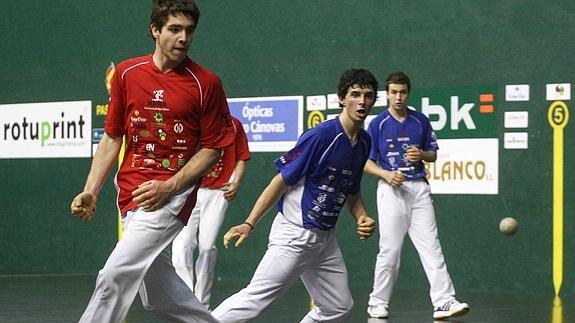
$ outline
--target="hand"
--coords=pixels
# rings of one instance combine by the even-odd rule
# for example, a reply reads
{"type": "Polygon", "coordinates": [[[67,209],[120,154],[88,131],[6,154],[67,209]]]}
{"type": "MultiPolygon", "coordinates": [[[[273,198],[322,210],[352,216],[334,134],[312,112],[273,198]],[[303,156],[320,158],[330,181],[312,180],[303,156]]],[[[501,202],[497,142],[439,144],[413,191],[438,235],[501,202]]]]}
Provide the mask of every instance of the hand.
{"type": "Polygon", "coordinates": [[[410,146],[406,151],[408,161],[414,163],[416,163],[422,160],[422,150],[417,147],[413,146],[410,146]]]}
{"type": "Polygon", "coordinates": [[[402,185],[402,184],[405,180],[405,176],[401,171],[397,170],[395,171],[390,171],[386,177],[384,179],[393,187],[398,187],[402,185]]]}
{"type": "Polygon", "coordinates": [[[229,182],[225,184],[223,188],[222,186],[222,190],[224,190],[224,198],[229,201],[234,200],[237,195],[237,194],[239,187],[239,183],[235,182],[229,182]]]}
{"type": "Polygon", "coordinates": [[[234,245],[235,247],[239,247],[252,231],[252,227],[245,223],[231,227],[228,231],[224,236],[223,241],[224,247],[227,248],[229,247],[229,244],[233,239],[238,238],[238,239],[234,245]]]}
{"type": "Polygon", "coordinates": [[[137,189],[132,192],[133,200],[138,205],[136,206],[141,207],[147,212],[149,212],[157,210],[167,203],[174,193],[173,191],[174,187],[166,181],[149,180],[139,185],[137,189]]]}
{"type": "Polygon", "coordinates": [[[82,220],[89,221],[93,218],[95,212],[96,206],[96,197],[92,193],[86,192],[82,192],[75,197],[72,202],[70,207],[72,213],[77,217],[82,220]]]}
{"type": "Polygon", "coordinates": [[[365,240],[369,238],[373,233],[375,230],[375,221],[371,218],[368,216],[360,216],[357,220],[357,232],[359,235],[361,240],[365,240]]]}

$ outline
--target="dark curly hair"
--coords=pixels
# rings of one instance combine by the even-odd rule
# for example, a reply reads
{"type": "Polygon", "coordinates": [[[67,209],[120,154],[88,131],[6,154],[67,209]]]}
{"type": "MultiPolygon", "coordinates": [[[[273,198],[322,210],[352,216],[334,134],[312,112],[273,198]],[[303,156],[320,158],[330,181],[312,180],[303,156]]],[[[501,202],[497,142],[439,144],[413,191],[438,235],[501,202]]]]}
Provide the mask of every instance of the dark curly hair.
{"type": "Polygon", "coordinates": [[[162,29],[169,17],[179,14],[183,14],[183,15],[193,19],[196,25],[198,24],[200,16],[200,11],[197,5],[194,0],[153,0],[153,6],[151,16],[151,24],[159,29],[162,29]]]}
{"type": "MultiPolygon", "coordinates": [[[[362,88],[372,88],[375,95],[374,99],[377,100],[378,83],[376,79],[372,73],[365,69],[359,68],[357,69],[350,69],[344,72],[340,78],[338,85],[338,90],[337,92],[338,98],[343,99],[346,95],[349,88],[356,85],[362,88]]],[[[340,102],[340,107],[342,106],[340,102]]]]}

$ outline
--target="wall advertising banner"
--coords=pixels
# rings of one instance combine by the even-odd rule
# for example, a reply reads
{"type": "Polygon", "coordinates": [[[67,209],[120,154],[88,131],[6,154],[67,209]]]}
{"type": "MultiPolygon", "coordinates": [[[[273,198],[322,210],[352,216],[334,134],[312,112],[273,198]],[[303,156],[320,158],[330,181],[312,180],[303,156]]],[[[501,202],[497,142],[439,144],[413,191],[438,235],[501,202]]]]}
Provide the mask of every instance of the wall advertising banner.
{"type": "Polygon", "coordinates": [[[474,87],[448,88],[438,88],[419,91],[410,97],[409,102],[412,107],[428,116],[438,139],[439,148],[437,162],[426,164],[432,192],[436,194],[498,194],[499,180],[499,116],[495,112],[498,108],[499,91],[493,86],[476,86],[474,87]]]}
{"type": "Polygon", "coordinates": [[[468,139],[438,139],[439,148],[437,160],[432,163],[426,163],[426,168],[428,173],[428,177],[431,187],[432,193],[443,194],[498,194],[499,168],[499,138],[470,138],[468,139]]]}
{"type": "Polygon", "coordinates": [[[91,101],[69,101],[67,102],[56,102],[13,104],[0,105],[0,158],[6,159],[23,158],[68,158],[91,157],[92,135],[91,101]]]}
{"type": "Polygon", "coordinates": [[[303,131],[303,96],[284,96],[282,97],[263,97],[241,98],[232,98],[228,99],[228,103],[231,114],[241,121],[247,136],[250,150],[252,152],[285,152],[292,148],[296,143],[299,136],[303,131]]]}

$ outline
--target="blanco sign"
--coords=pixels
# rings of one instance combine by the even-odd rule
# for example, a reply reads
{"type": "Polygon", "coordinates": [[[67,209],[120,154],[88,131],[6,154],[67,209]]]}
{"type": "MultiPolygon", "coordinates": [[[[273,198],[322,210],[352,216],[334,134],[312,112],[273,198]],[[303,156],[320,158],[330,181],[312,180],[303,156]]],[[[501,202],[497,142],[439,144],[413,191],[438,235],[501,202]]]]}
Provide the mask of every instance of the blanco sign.
{"type": "Polygon", "coordinates": [[[0,158],[57,158],[90,157],[92,148],[91,135],[92,122],[91,117],[91,101],[69,101],[67,102],[29,103],[21,104],[10,104],[0,105],[0,158]]]}
{"type": "Polygon", "coordinates": [[[436,162],[426,164],[427,171],[432,193],[437,194],[498,194],[498,164],[498,154],[499,150],[498,138],[491,138],[479,139],[476,138],[472,139],[438,139],[439,148],[436,162]]]}

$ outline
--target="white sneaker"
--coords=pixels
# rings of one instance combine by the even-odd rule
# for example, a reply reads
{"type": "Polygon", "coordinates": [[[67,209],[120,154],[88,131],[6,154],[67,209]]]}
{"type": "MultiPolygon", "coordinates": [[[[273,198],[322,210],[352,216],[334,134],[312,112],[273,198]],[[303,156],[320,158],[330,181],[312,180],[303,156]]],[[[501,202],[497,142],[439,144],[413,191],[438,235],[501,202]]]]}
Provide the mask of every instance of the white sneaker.
{"type": "Polygon", "coordinates": [[[388,313],[387,308],[385,305],[382,304],[378,305],[368,306],[367,311],[370,317],[375,318],[386,318],[388,317],[388,313]]]}
{"type": "Polygon", "coordinates": [[[433,317],[435,319],[442,319],[450,317],[455,317],[465,315],[470,309],[469,305],[465,303],[461,303],[454,299],[447,302],[440,307],[435,307],[433,317]]]}

